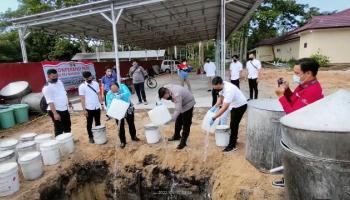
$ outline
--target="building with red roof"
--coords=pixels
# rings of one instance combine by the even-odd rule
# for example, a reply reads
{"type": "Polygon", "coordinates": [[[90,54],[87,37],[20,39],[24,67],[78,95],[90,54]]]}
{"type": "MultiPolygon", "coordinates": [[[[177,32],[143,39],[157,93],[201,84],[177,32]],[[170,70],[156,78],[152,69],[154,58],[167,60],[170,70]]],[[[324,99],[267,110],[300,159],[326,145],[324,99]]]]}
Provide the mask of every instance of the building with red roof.
{"type": "Polygon", "coordinates": [[[350,58],[349,54],[350,50],[350,8],[343,11],[331,15],[323,16],[315,16],[305,25],[287,33],[285,35],[275,38],[265,39],[257,43],[255,51],[256,49],[257,58],[263,61],[271,61],[277,59],[283,61],[287,61],[291,59],[297,59],[305,57],[309,57],[313,54],[318,53],[329,57],[331,63],[350,63],[350,58]]]}

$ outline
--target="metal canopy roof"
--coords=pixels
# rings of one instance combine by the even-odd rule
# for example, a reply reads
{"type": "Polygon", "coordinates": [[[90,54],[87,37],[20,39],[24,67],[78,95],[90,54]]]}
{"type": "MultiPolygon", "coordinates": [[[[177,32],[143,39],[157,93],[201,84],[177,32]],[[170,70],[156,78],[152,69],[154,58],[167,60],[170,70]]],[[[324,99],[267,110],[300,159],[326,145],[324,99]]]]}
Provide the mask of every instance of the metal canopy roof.
{"type": "MultiPolygon", "coordinates": [[[[111,3],[114,1],[114,10],[124,9],[117,24],[118,39],[120,43],[132,45],[150,49],[165,48],[171,46],[212,39],[217,38],[220,21],[220,0],[114,0],[102,0],[99,1],[33,15],[19,18],[11,20],[16,27],[27,27],[42,30],[54,34],[63,34],[72,35],[78,37],[85,37],[103,40],[113,40],[113,37],[111,25],[103,15],[110,17],[111,3]]],[[[226,16],[226,37],[245,23],[249,18],[252,12],[260,4],[261,0],[227,0],[225,16],[226,16]]]]}

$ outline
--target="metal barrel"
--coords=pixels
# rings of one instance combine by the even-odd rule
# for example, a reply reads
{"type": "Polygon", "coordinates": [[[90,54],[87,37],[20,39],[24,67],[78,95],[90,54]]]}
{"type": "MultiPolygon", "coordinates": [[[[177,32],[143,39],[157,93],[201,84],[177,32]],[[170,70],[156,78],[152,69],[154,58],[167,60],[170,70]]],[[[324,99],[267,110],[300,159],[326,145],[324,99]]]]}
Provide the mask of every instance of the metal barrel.
{"type": "Polygon", "coordinates": [[[287,146],[281,141],[283,148],[283,159],[285,183],[288,191],[288,199],[293,200],[323,199],[342,200],[350,199],[350,161],[346,161],[329,159],[308,155],[295,151],[287,146]]]}
{"type": "Polygon", "coordinates": [[[268,173],[270,169],[281,166],[282,162],[281,159],[281,155],[282,149],[280,145],[281,135],[281,127],[279,121],[281,117],[285,115],[284,111],[277,99],[259,99],[255,100],[249,101],[248,108],[248,119],[246,137],[246,152],[245,156],[248,161],[254,166],[261,171],[268,173]]]}
{"type": "Polygon", "coordinates": [[[21,101],[22,104],[28,104],[29,106],[29,110],[32,112],[41,113],[45,113],[47,108],[47,104],[45,99],[42,93],[30,93],[22,98],[21,101]]]}
{"type": "Polygon", "coordinates": [[[350,107],[350,92],[341,90],[316,102],[287,115],[281,119],[282,131],[283,161],[285,182],[290,200],[307,199],[350,199],[350,119],[349,115],[350,107]]]}

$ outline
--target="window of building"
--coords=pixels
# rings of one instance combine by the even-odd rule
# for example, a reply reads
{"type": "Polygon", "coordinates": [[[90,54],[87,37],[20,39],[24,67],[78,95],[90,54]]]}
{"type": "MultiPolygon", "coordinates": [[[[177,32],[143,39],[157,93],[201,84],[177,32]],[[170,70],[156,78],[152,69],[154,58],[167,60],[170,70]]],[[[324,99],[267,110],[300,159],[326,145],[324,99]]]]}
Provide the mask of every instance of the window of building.
{"type": "Polygon", "coordinates": [[[304,48],[307,48],[307,43],[304,43],[304,48]]]}
{"type": "Polygon", "coordinates": [[[281,49],[278,49],[275,51],[280,52],[281,52],[281,49]]]}

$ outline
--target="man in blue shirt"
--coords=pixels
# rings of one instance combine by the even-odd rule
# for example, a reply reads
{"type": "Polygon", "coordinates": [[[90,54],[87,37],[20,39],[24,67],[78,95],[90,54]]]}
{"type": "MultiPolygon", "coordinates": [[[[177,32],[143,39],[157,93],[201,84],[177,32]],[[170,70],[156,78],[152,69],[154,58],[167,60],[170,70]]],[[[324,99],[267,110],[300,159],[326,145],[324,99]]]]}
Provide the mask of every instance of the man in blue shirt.
{"type": "MultiPolygon", "coordinates": [[[[130,103],[130,107],[129,107],[125,116],[127,122],[129,127],[130,136],[133,141],[139,141],[139,137],[138,139],[136,135],[136,130],[134,122],[134,108],[132,104],[130,99],[131,97],[131,93],[127,86],[124,84],[112,83],[110,87],[110,91],[107,93],[106,98],[106,102],[107,110],[109,109],[113,99],[119,99],[130,103]]],[[[119,136],[121,143],[120,147],[123,148],[126,146],[125,129],[124,124],[124,118],[123,118],[120,123],[122,123],[120,125],[119,136]]],[[[116,120],[117,125],[119,121],[120,120],[116,120]]]]}
{"type": "Polygon", "coordinates": [[[106,102],[106,95],[107,93],[110,89],[111,84],[117,82],[117,78],[115,73],[113,73],[111,68],[107,66],[105,69],[105,74],[101,79],[101,84],[103,87],[103,97],[105,100],[105,104],[106,102]]]}

